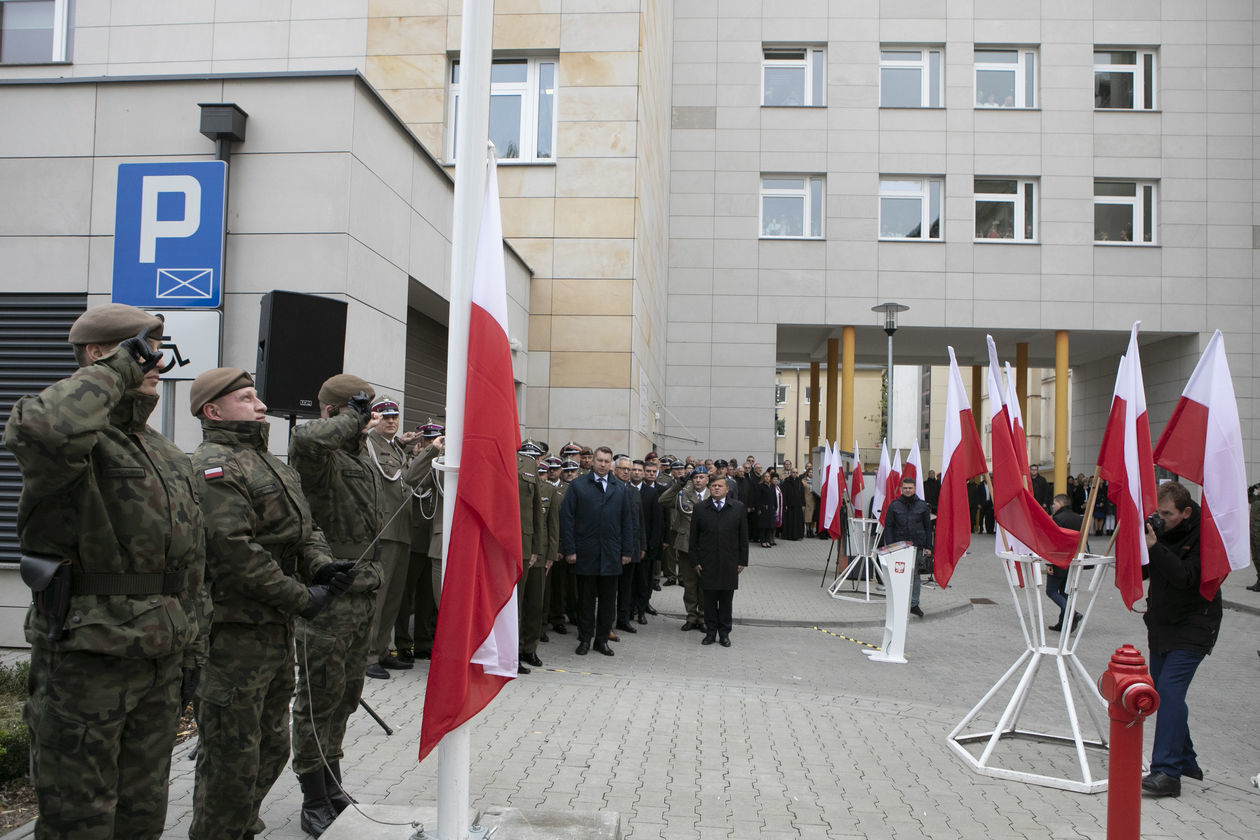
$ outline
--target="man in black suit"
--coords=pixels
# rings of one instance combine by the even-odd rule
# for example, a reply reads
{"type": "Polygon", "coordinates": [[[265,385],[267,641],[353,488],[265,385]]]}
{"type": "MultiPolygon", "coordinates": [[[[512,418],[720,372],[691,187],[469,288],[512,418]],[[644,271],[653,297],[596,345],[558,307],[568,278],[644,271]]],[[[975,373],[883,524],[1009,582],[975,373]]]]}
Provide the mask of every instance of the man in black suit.
{"type": "Polygon", "coordinates": [[[1053,496],[1052,489],[1047,479],[1039,473],[1039,465],[1033,464],[1030,468],[1030,487],[1035,499],[1047,512],[1051,512],[1053,496]]]}
{"type": "MultiPolygon", "coordinates": [[[[634,548],[630,551],[631,563],[622,567],[617,590],[616,628],[631,635],[637,632],[636,628],[630,623],[635,611],[634,603],[634,583],[639,574],[639,570],[646,552],[646,531],[642,497],[639,491],[642,485],[642,461],[634,462],[627,456],[616,455],[614,467],[614,476],[626,488],[634,531],[634,548]],[[636,468],[638,472],[638,487],[634,483],[634,475],[636,468]]],[[[619,641],[615,635],[612,640],[619,641]]]]}
{"type": "Polygon", "coordinates": [[[560,529],[560,549],[565,561],[573,567],[577,580],[580,606],[578,655],[587,655],[593,638],[596,651],[607,656],[614,655],[608,643],[614,617],[617,586],[622,567],[630,563],[632,552],[636,550],[635,527],[627,487],[610,474],[614,457],[610,448],[601,446],[593,454],[591,471],[571,481],[562,503],[560,529]]]}
{"type": "Polygon", "coordinates": [[[730,647],[733,595],[738,586],[739,576],[748,564],[748,527],[745,507],[737,500],[727,498],[730,479],[724,476],[715,476],[709,483],[710,497],[694,508],[689,539],[690,560],[700,578],[705,613],[706,633],[701,644],[710,645],[716,640],[724,647],[730,647]]]}
{"type": "Polygon", "coordinates": [[[658,501],[663,488],[657,484],[657,467],[655,463],[645,463],[641,468],[636,460],[632,468],[631,487],[640,493],[645,535],[644,555],[638,567],[632,590],[631,614],[640,625],[647,623],[646,616],[658,613],[649,603],[653,589],[654,569],[658,562],[665,538],[664,511],[658,501]]]}

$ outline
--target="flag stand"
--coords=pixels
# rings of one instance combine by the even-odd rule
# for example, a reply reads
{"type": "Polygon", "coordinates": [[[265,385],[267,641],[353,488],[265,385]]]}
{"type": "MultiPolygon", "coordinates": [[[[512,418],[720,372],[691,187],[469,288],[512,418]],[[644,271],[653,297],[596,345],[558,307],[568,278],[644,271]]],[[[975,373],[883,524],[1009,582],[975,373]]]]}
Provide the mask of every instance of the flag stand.
{"type": "Polygon", "coordinates": [[[848,520],[848,533],[850,561],[844,572],[838,575],[828,589],[829,595],[834,599],[869,603],[873,597],[884,597],[878,590],[872,593],[872,578],[877,578],[881,585],[885,583],[880,566],[875,556],[883,529],[878,519],[869,519],[850,516],[848,520]],[[863,571],[864,596],[860,597],[855,594],[842,594],[842,587],[846,582],[850,584],[849,593],[861,592],[857,580],[852,577],[860,567],[863,571]]]}
{"type": "MultiPolygon", "coordinates": [[[[1096,778],[1090,767],[1086,748],[1106,750],[1108,728],[1106,705],[1094,682],[1075,653],[1101,588],[1106,570],[1114,565],[1114,557],[1080,553],[1068,568],[1064,627],[1056,644],[1047,644],[1047,627],[1043,609],[1046,578],[1041,557],[998,551],[1027,648],[948,736],[948,747],[979,774],[1082,793],[1097,793],[1107,789],[1107,778],[1096,778]],[[1079,773],[1072,778],[999,766],[994,761],[994,752],[1002,739],[1027,739],[1045,744],[1072,744],[1079,773]],[[1031,695],[1037,673],[1045,660],[1053,660],[1071,731],[1071,736],[1021,729],[1020,718],[1031,695]],[[1021,674],[996,726],[990,731],[963,733],[1021,669],[1021,674]],[[1088,740],[1083,734],[1073,690],[1074,683],[1098,737],[1088,740]],[[1072,621],[1079,600],[1084,599],[1081,621],[1072,621]],[[965,745],[986,742],[978,757],[965,745]]],[[[1039,699],[1037,707],[1044,708],[1048,705],[1039,699]]]]}

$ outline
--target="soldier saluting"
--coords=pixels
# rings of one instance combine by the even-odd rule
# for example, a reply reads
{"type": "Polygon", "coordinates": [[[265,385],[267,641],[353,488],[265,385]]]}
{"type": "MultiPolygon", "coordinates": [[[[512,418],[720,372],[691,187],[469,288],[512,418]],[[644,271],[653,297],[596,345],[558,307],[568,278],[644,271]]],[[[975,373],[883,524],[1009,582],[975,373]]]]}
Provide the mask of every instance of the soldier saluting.
{"type": "Polygon", "coordinates": [[[16,402],[4,433],[4,444],[16,456],[24,479],[17,523],[22,547],[22,575],[36,596],[25,622],[25,636],[31,647],[30,698],[26,705],[39,814],[36,838],[158,838],[164,827],[171,755],[181,707],[181,668],[192,674],[198,658],[197,644],[208,623],[202,600],[204,537],[190,461],[175,445],[146,425],[156,405],[163,321],[141,310],[112,302],[86,311],[73,325],[68,336],[80,368],[71,376],[16,402]]]}

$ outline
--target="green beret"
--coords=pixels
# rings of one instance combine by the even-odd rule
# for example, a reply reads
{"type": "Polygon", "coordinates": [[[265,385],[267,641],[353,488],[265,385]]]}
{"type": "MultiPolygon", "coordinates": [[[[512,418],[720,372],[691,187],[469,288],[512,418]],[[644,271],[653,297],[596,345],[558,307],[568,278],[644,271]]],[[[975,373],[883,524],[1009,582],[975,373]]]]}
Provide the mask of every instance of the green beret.
{"type": "Polygon", "coordinates": [[[254,386],[254,381],[248,372],[236,368],[220,367],[202,373],[193,382],[191,388],[191,412],[194,417],[198,416],[206,403],[212,402],[226,394],[240,389],[254,386]]]}
{"type": "Polygon", "coordinates": [[[348,374],[340,374],[327,379],[321,386],[318,393],[318,399],[322,404],[332,406],[344,406],[348,404],[350,398],[361,392],[365,393],[370,400],[375,397],[375,390],[364,380],[356,376],[348,374]]]}
{"type": "Polygon", "coordinates": [[[142,329],[147,329],[151,338],[159,338],[163,335],[164,322],[159,318],[133,306],[117,303],[107,303],[89,309],[76,320],[69,331],[68,340],[72,345],[113,344],[138,335],[142,329]]]}

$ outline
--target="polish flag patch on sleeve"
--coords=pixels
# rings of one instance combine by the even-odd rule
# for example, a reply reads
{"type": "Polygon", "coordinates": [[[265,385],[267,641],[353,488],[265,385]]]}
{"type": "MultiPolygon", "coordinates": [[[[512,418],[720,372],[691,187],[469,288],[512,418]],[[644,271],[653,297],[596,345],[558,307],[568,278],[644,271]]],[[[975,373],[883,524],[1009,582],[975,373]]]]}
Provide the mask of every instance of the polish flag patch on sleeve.
{"type": "Polygon", "coordinates": [[[224,469],[220,466],[205,469],[203,473],[204,479],[209,480],[222,478],[224,474],[224,469]]]}

